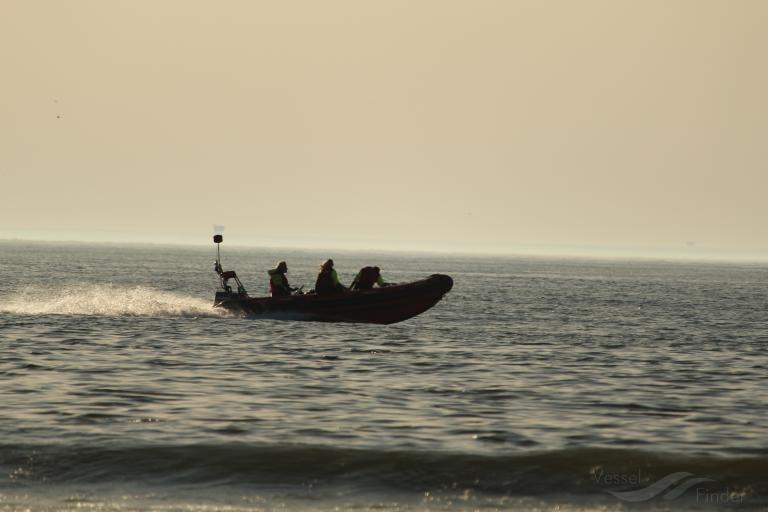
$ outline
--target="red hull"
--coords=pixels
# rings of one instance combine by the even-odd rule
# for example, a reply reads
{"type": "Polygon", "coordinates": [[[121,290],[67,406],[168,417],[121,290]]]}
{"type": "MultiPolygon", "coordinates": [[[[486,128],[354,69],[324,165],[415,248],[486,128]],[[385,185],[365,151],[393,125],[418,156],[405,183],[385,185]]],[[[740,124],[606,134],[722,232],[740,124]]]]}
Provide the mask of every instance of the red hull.
{"type": "Polygon", "coordinates": [[[399,322],[415,316],[431,308],[452,288],[453,282],[449,276],[436,274],[426,279],[410,283],[362,291],[355,291],[327,296],[321,296],[312,294],[283,297],[252,298],[234,293],[217,292],[215,307],[221,307],[246,316],[253,317],[308,321],[345,322],[388,324],[399,322]]]}

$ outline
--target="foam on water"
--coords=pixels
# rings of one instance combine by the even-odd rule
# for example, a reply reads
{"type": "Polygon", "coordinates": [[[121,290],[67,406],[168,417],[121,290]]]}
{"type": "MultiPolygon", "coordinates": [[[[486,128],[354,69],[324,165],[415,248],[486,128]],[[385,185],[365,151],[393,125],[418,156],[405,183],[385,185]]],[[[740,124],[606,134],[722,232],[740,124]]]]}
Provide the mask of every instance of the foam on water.
{"type": "Polygon", "coordinates": [[[71,286],[50,290],[38,288],[28,289],[10,297],[0,298],[0,312],[27,315],[83,315],[116,316],[221,316],[225,312],[212,308],[211,302],[203,299],[142,286],[124,287],[112,285],[89,285],[87,286],[71,286]]]}

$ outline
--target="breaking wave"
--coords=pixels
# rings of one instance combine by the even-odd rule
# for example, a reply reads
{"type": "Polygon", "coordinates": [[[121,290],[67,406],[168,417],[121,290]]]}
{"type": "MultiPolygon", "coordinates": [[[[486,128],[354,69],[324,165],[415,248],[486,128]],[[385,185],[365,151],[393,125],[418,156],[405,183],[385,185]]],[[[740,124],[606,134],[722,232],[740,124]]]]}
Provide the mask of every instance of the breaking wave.
{"type": "Polygon", "coordinates": [[[210,301],[171,292],[141,286],[123,287],[112,285],[90,285],[88,286],[75,286],[54,290],[30,289],[10,297],[0,298],[0,312],[24,315],[87,315],[110,316],[224,316],[224,311],[213,309],[210,301]]]}
{"type": "Polygon", "coordinates": [[[555,450],[539,453],[483,455],[443,452],[370,450],[323,446],[289,445],[252,445],[235,443],[219,445],[145,446],[0,445],[0,487],[40,483],[150,481],[159,484],[274,486],[343,486],[350,490],[357,489],[424,493],[438,491],[479,493],[497,495],[539,496],[565,492],[574,495],[609,495],[609,490],[622,488],[605,479],[607,474],[636,476],[640,487],[649,485],[683,468],[704,476],[715,488],[726,487],[749,498],[749,503],[762,506],[766,504],[768,465],[764,457],[737,457],[683,456],[639,451],[593,448],[555,450]]]}

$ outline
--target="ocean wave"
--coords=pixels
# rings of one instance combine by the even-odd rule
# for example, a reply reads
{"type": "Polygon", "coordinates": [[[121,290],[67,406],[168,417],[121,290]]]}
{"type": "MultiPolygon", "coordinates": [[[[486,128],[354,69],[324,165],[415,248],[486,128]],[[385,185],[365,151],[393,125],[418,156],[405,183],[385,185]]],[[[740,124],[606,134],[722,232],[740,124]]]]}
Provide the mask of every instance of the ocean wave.
{"type": "Polygon", "coordinates": [[[566,449],[532,453],[493,455],[445,452],[373,450],[300,445],[259,445],[234,443],[213,445],[103,447],[66,445],[0,446],[0,487],[28,486],[37,482],[59,483],[149,482],[160,485],[242,485],[266,488],[277,486],[342,486],[348,489],[380,490],[388,492],[464,492],[513,496],[540,496],[566,493],[573,495],[607,495],[608,491],[651,486],[675,473],[685,472],[711,483],[712,492],[726,488],[752,503],[765,503],[768,496],[768,460],[765,456],[749,457],[684,456],[641,451],[594,448],[566,449]]]}
{"type": "Polygon", "coordinates": [[[104,285],[72,286],[56,289],[28,289],[13,296],[0,299],[0,312],[23,315],[86,315],[109,316],[193,316],[223,316],[225,312],[212,308],[211,301],[167,291],[159,290],[141,286],[123,287],[106,284],[104,285]]]}

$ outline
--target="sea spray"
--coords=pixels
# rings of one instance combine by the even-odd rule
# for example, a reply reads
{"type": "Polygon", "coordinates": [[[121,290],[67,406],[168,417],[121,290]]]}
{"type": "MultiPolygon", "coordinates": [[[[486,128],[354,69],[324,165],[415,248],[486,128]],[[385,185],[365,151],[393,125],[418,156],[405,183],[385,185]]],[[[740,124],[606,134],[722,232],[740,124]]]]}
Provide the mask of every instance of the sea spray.
{"type": "Polygon", "coordinates": [[[117,316],[221,316],[225,313],[212,307],[211,301],[167,291],[142,286],[124,287],[108,284],[102,285],[70,286],[49,290],[38,288],[25,289],[9,297],[0,298],[0,312],[29,315],[84,315],[117,316]]]}

